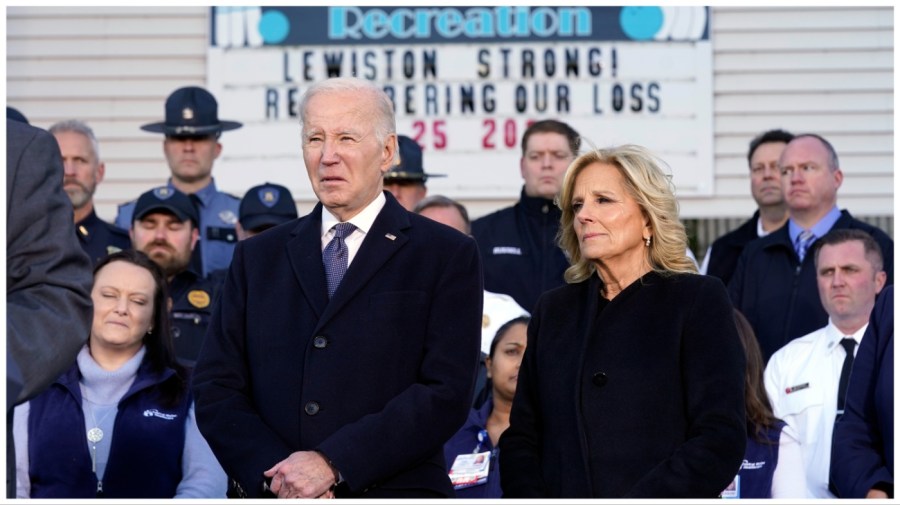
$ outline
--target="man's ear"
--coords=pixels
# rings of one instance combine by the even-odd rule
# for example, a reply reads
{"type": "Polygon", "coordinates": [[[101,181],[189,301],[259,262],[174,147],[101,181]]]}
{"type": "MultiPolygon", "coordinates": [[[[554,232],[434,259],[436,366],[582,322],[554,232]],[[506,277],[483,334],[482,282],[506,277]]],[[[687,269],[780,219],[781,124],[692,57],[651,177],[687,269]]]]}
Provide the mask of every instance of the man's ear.
{"type": "Polygon", "coordinates": [[[385,138],[384,147],[382,154],[381,170],[383,174],[390,170],[396,163],[398,161],[396,160],[398,151],[397,142],[397,133],[391,133],[385,138]]]}

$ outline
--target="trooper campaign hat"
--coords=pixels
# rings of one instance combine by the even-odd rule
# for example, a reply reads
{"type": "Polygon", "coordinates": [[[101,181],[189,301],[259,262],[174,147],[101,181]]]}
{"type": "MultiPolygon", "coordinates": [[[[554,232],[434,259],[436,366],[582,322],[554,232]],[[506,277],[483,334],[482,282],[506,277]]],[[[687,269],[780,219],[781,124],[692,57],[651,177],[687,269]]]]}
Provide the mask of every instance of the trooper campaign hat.
{"type": "Polygon", "coordinates": [[[140,127],[144,131],[159,133],[163,133],[170,136],[201,136],[218,134],[224,131],[237,129],[243,126],[242,123],[219,119],[217,102],[213,95],[203,88],[192,86],[178,88],[167,99],[165,105],[165,121],[146,124],[140,127]]]}
{"type": "Polygon", "coordinates": [[[274,226],[298,218],[298,212],[292,195],[286,187],[268,182],[250,189],[241,200],[239,208],[239,221],[244,230],[253,230],[265,226],[274,226]]]}
{"type": "Polygon", "coordinates": [[[391,168],[384,176],[384,183],[407,181],[420,182],[425,182],[428,177],[445,177],[445,174],[429,174],[424,172],[423,165],[423,157],[422,150],[416,141],[407,136],[402,135],[398,135],[399,159],[399,163],[391,168]]]}
{"type": "Polygon", "coordinates": [[[167,186],[161,186],[153,189],[142,194],[137,201],[135,207],[133,215],[133,221],[137,221],[142,219],[147,215],[153,212],[166,211],[174,215],[181,221],[191,220],[195,228],[199,226],[199,220],[197,210],[190,198],[183,193],[167,186]]]}

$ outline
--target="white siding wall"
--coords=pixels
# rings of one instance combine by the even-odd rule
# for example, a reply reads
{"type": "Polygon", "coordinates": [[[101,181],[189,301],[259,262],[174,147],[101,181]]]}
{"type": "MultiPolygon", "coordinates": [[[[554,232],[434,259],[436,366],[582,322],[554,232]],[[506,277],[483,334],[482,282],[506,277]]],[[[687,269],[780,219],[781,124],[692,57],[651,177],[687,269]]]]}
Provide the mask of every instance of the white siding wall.
{"type": "Polygon", "coordinates": [[[859,215],[893,214],[893,70],[893,7],[800,7],[730,8],[715,8],[711,23],[714,58],[714,116],[715,198],[710,201],[687,201],[682,204],[683,215],[693,217],[746,216],[756,207],[749,194],[746,152],[750,139],[761,131],[773,128],[783,128],[795,133],[816,132],[827,138],[837,150],[845,177],[839,196],[839,205],[859,215]]]}
{"type": "MultiPolygon", "coordinates": [[[[748,140],[765,129],[780,127],[796,132],[816,131],[830,140],[838,151],[846,178],[838,202],[858,215],[893,215],[893,7],[809,7],[713,8],[710,25],[713,50],[715,197],[682,200],[682,216],[688,218],[745,216],[753,211],[745,159],[748,140]]],[[[7,102],[25,113],[33,124],[46,128],[56,121],[74,117],[85,120],[96,130],[108,173],[96,196],[99,215],[109,220],[114,217],[116,204],[136,197],[150,187],[164,182],[168,174],[161,147],[161,136],[139,131],[139,125],[162,119],[164,98],[179,85],[205,85],[209,8],[201,7],[82,8],[78,7],[7,7],[7,102]]],[[[485,200],[463,200],[474,218],[511,202],[508,197],[485,200]]],[[[245,188],[229,187],[229,174],[215,172],[221,187],[241,196],[245,188]]],[[[306,184],[302,168],[298,166],[297,185],[306,184]]],[[[312,201],[300,202],[301,213],[311,208],[312,201]]],[[[228,151],[228,133],[222,141],[228,151]]]]}

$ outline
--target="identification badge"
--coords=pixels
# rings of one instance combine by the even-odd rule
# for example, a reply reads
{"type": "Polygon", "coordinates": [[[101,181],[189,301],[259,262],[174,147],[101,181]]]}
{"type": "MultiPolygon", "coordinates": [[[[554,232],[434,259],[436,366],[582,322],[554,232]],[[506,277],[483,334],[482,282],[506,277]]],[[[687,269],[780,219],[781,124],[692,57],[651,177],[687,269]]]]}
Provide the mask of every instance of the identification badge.
{"type": "Polygon", "coordinates": [[[725,499],[735,499],[740,498],[740,475],[736,475],[734,479],[725,490],[722,491],[720,498],[725,499]]]}
{"type": "Polygon", "coordinates": [[[477,453],[461,454],[456,457],[449,474],[450,478],[455,490],[457,490],[484,484],[488,479],[491,451],[477,453]]]}

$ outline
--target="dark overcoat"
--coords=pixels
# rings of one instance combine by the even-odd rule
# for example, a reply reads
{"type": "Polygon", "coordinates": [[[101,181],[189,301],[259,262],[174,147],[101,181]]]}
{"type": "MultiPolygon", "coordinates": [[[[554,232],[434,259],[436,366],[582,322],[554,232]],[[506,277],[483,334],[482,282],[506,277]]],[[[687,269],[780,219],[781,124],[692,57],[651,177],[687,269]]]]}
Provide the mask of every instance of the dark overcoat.
{"type": "Polygon", "coordinates": [[[319,450],[332,461],[346,482],[336,489],[337,497],[414,495],[420,491],[452,496],[441,447],[465,421],[470,406],[476,366],[479,358],[483,290],[481,264],[474,240],[448,227],[404,210],[388,192],[385,203],[333,297],[329,302],[321,250],[321,203],[310,214],[239,243],[197,364],[194,383],[198,425],[239,492],[251,498],[262,494],[263,472],[296,451],[319,450]]]}
{"type": "Polygon", "coordinates": [[[714,498],[733,480],[742,462],[747,437],[744,408],[744,357],[727,294],[720,279],[688,273],[666,277],[651,271],[608,302],[601,298],[599,277],[553,290],[540,298],[528,329],[528,344],[519,376],[509,427],[500,439],[501,481],[504,497],[627,498],[714,498]]]}
{"type": "Polygon", "coordinates": [[[847,388],[845,412],[835,424],[830,472],[830,480],[840,498],[864,498],[870,489],[876,488],[888,492],[888,496],[893,498],[894,466],[894,309],[894,286],[887,286],[876,301],[869,323],[858,349],[847,388]]]}

